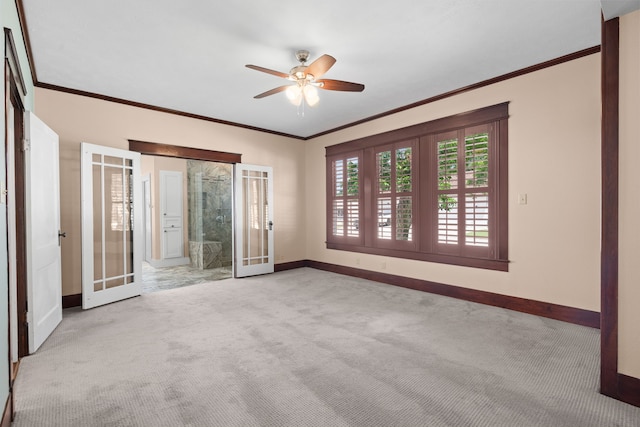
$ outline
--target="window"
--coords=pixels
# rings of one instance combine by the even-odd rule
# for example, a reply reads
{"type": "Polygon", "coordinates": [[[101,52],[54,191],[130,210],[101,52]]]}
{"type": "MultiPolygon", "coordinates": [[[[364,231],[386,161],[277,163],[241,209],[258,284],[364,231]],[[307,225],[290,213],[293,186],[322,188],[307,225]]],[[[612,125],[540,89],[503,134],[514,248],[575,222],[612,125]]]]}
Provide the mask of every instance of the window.
{"type": "Polygon", "coordinates": [[[381,247],[415,249],[414,224],[414,193],[413,154],[417,140],[408,140],[389,145],[372,148],[375,165],[374,189],[372,199],[373,207],[372,211],[375,212],[375,231],[373,237],[375,241],[374,245],[381,247]]]}
{"type": "Polygon", "coordinates": [[[130,231],[132,227],[133,216],[130,213],[133,201],[133,181],[131,178],[131,170],[124,169],[124,172],[110,173],[110,185],[107,184],[107,188],[110,192],[110,196],[109,200],[111,204],[111,231],[130,231]],[[123,184],[123,177],[126,182],[123,184]]]}
{"type": "Polygon", "coordinates": [[[361,234],[360,230],[362,207],[360,171],[361,156],[357,153],[337,156],[329,158],[327,176],[331,178],[328,184],[328,215],[331,225],[331,235],[334,241],[340,241],[356,243],[361,241],[361,234]]]}
{"type": "Polygon", "coordinates": [[[333,146],[327,148],[327,248],[345,250],[506,271],[508,267],[507,244],[507,132],[508,102],[493,106],[333,146]]]}

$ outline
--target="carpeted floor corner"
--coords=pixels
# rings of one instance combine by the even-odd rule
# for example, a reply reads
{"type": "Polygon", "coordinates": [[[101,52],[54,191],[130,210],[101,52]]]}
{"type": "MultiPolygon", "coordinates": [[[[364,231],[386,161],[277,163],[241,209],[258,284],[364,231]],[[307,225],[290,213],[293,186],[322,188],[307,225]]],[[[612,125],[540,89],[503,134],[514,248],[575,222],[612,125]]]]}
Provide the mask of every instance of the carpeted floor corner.
{"type": "Polygon", "coordinates": [[[150,294],[87,311],[68,309],[60,326],[37,353],[22,360],[15,388],[16,414],[14,426],[323,426],[554,426],[640,426],[640,409],[598,394],[599,330],[311,269],[305,268],[258,277],[219,281],[150,294]]]}

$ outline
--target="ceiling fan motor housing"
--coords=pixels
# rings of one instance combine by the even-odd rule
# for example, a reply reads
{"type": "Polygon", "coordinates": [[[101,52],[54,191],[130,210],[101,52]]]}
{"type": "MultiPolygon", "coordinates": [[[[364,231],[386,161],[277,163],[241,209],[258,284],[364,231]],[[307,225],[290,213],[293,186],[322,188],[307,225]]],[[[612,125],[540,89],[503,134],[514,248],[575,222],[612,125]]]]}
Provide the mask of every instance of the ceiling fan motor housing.
{"type": "Polygon", "coordinates": [[[293,67],[290,71],[292,81],[293,80],[309,80],[309,81],[314,79],[314,76],[306,73],[308,66],[302,65],[301,65],[293,67]]]}
{"type": "Polygon", "coordinates": [[[295,55],[297,60],[302,63],[306,62],[308,59],[310,54],[308,50],[298,50],[295,55]]]}

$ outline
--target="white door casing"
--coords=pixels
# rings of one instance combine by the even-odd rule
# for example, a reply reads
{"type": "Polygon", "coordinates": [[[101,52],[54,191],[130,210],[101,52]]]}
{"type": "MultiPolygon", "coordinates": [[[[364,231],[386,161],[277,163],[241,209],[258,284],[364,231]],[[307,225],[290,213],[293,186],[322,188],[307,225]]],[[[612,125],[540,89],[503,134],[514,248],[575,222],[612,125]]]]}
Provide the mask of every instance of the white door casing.
{"type": "Polygon", "coordinates": [[[140,171],[140,153],[85,143],[81,143],[82,238],[82,286],[83,310],[139,295],[141,294],[142,243],[142,187],[140,171]]]}
{"type": "Polygon", "coordinates": [[[183,173],[180,171],[166,171],[162,170],[159,172],[160,190],[160,201],[161,209],[160,213],[162,226],[162,255],[163,259],[184,258],[183,219],[183,173]]]}
{"type": "Polygon", "coordinates": [[[144,203],[143,201],[144,214],[143,218],[144,222],[143,233],[144,231],[144,260],[148,262],[152,261],[152,215],[151,190],[151,184],[150,186],[151,179],[150,175],[143,177],[143,195],[144,203]]]}
{"type": "Polygon", "coordinates": [[[235,164],[234,190],[235,234],[234,244],[235,248],[235,257],[234,264],[235,278],[274,272],[273,205],[273,172],[271,167],[239,164],[235,164]]]}
{"type": "Polygon", "coordinates": [[[59,147],[58,136],[32,113],[26,112],[24,117],[25,121],[25,206],[26,228],[27,282],[29,353],[35,352],[53,331],[62,319],[60,229],[59,147]]]}

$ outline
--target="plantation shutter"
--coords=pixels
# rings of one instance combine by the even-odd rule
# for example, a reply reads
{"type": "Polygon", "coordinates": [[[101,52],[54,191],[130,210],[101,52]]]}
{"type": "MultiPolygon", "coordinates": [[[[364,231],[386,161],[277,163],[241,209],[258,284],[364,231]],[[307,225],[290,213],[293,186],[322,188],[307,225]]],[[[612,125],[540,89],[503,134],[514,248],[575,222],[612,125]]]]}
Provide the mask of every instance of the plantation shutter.
{"type": "Polygon", "coordinates": [[[362,241],[361,225],[362,207],[361,156],[357,153],[333,157],[328,163],[327,177],[328,213],[327,217],[328,241],[339,242],[362,241]]]}
{"type": "Polygon", "coordinates": [[[437,176],[434,182],[436,220],[434,237],[437,252],[472,257],[488,257],[493,229],[491,198],[492,188],[491,159],[493,124],[487,124],[435,135],[432,146],[435,152],[435,172],[437,176]]]}
{"type": "Polygon", "coordinates": [[[416,219],[416,192],[415,165],[417,140],[410,140],[379,147],[374,150],[375,174],[373,198],[372,202],[375,219],[372,224],[374,246],[401,249],[416,249],[416,235],[415,227],[416,219]]]}

